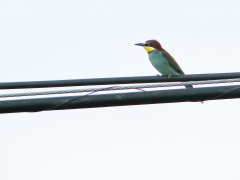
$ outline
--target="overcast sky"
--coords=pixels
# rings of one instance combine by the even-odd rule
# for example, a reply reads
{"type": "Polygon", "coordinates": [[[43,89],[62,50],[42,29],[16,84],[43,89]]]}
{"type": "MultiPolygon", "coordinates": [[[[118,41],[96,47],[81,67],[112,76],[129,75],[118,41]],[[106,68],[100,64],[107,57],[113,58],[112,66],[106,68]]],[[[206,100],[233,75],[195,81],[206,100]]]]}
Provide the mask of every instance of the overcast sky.
{"type": "MultiPolygon", "coordinates": [[[[203,0],[199,1],[187,0],[178,1],[174,0],[154,0],[150,1],[136,0],[103,0],[99,1],[73,0],[28,0],[2,0],[0,4],[0,70],[0,82],[70,79],[135,76],[150,76],[158,73],[152,66],[143,48],[134,46],[135,43],[144,42],[149,39],[157,39],[162,45],[177,61],[186,74],[240,72],[239,50],[240,33],[240,2],[235,0],[203,0]]],[[[208,101],[203,104],[194,102],[102,108],[27,113],[5,114],[0,115],[0,179],[5,180],[23,179],[28,180],[56,179],[60,180],[71,179],[101,179],[106,180],[121,179],[174,179],[178,180],[207,179],[240,179],[240,130],[239,106],[240,100],[230,100],[208,101]]]]}

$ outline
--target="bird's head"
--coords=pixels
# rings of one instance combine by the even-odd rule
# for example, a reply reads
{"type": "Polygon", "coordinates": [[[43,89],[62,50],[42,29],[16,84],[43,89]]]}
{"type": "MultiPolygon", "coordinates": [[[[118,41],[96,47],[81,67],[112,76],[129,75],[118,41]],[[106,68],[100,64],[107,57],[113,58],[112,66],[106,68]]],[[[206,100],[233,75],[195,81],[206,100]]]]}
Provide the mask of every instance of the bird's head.
{"type": "Polygon", "coordinates": [[[164,49],[162,48],[160,43],[156,40],[148,40],[144,43],[136,43],[135,45],[139,46],[143,46],[144,48],[148,53],[154,51],[152,50],[164,51],[164,49]]]}

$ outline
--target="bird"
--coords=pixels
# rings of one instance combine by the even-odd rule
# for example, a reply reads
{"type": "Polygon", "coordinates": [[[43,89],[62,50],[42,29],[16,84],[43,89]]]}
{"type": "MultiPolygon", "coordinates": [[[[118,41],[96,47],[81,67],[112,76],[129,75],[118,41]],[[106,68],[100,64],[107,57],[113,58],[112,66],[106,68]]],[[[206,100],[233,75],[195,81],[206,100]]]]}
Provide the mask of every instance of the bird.
{"type": "MultiPolygon", "coordinates": [[[[147,51],[149,59],[151,63],[156,69],[158,71],[163,75],[167,75],[169,78],[173,75],[184,75],[184,73],[176,61],[166,50],[162,48],[161,44],[156,40],[148,40],[144,43],[136,43],[135,45],[139,46],[143,46],[146,51],[147,51]]],[[[193,86],[191,85],[185,85],[186,88],[193,88],[193,86]]]]}

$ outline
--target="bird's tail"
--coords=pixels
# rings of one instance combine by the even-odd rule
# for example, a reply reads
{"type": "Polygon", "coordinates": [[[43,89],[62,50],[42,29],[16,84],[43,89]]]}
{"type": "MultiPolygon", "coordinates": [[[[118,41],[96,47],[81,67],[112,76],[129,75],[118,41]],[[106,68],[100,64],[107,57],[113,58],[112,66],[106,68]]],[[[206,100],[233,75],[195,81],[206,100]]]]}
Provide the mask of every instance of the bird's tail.
{"type": "Polygon", "coordinates": [[[184,86],[188,89],[189,88],[193,88],[193,86],[191,85],[186,85],[184,86]]]}
{"type": "MultiPolygon", "coordinates": [[[[185,86],[187,89],[192,88],[194,87],[191,85],[185,85],[185,86]]],[[[203,101],[200,102],[203,104],[203,101]]]]}

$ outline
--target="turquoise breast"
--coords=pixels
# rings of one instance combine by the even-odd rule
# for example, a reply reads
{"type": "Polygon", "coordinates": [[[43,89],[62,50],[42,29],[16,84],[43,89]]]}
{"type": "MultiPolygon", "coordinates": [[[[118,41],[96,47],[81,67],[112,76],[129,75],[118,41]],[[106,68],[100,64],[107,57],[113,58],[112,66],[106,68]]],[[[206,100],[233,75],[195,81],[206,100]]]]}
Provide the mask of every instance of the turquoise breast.
{"type": "Polygon", "coordinates": [[[179,73],[174,70],[170,65],[168,62],[167,58],[163,55],[163,53],[155,50],[153,51],[149,53],[148,53],[150,61],[152,64],[156,69],[158,71],[163,75],[179,75],[179,73]]]}

